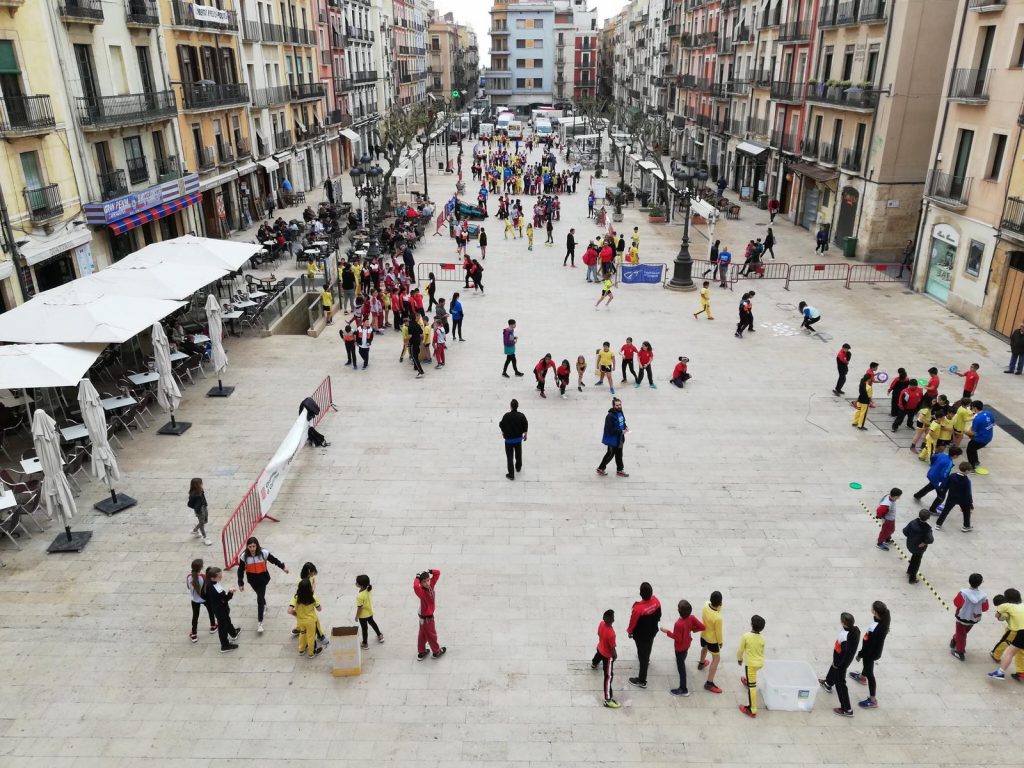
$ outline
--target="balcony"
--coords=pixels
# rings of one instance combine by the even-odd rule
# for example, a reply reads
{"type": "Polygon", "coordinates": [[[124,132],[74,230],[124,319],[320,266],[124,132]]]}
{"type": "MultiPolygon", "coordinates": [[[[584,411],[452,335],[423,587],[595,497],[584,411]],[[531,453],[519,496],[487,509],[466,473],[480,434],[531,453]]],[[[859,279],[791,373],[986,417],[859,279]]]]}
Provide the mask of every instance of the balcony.
{"type": "Polygon", "coordinates": [[[491,28],[488,32],[490,36],[504,36],[509,35],[509,30],[506,28],[491,28]]]}
{"type": "Polygon", "coordinates": [[[817,139],[806,138],[800,141],[800,153],[803,157],[811,159],[816,159],[818,154],[819,146],[819,140],[817,139]]]}
{"type": "Polygon", "coordinates": [[[236,154],[239,160],[251,157],[252,153],[251,144],[249,138],[238,137],[235,142],[235,148],[236,154]]]}
{"type": "Polygon", "coordinates": [[[788,152],[792,153],[796,151],[796,141],[794,135],[786,133],[783,129],[777,129],[772,132],[770,142],[770,146],[775,147],[784,152],[788,152]]]}
{"type": "Polygon", "coordinates": [[[184,175],[178,156],[172,155],[164,157],[158,157],[156,162],[157,172],[157,182],[162,183],[180,178],[184,175]]]}
{"type": "Polygon", "coordinates": [[[818,153],[818,161],[821,163],[831,165],[836,165],[838,161],[838,145],[829,143],[821,143],[818,153]]]}
{"type": "Polygon", "coordinates": [[[806,88],[805,83],[789,82],[773,82],[770,87],[770,95],[773,100],[788,103],[799,103],[803,101],[806,88]]]}
{"type": "Polygon", "coordinates": [[[754,88],[770,88],[772,83],[773,77],[771,70],[754,70],[749,74],[749,79],[754,88]]]}
{"type": "Polygon", "coordinates": [[[100,200],[105,201],[110,200],[127,194],[129,189],[126,177],[125,171],[120,169],[117,169],[106,172],[100,172],[97,176],[100,192],[100,200]]]}
{"type": "Polygon", "coordinates": [[[216,167],[216,162],[215,149],[212,147],[205,147],[197,150],[197,169],[200,171],[207,171],[216,167]]]}
{"type": "Polygon", "coordinates": [[[353,121],[350,113],[340,110],[331,110],[326,117],[326,125],[339,128],[351,127],[353,121]]]}
{"type": "Polygon", "coordinates": [[[1005,204],[1001,224],[1001,228],[1008,231],[1020,240],[1024,240],[1024,199],[1016,197],[1008,197],[1005,204]]]}
{"type": "Polygon", "coordinates": [[[869,24],[884,23],[887,18],[887,4],[891,0],[864,0],[860,10],[859,19],[861,23],[869,24]]]}
{"type": "Polygon", "coordinates": [[[160,25],[159,13],[155,0],[129,0],[125,3],[126,17],[126,24],[130,27],[156,27],[160,25]]]}
{"type": "Polygon", "coordinates": [[[809,83],[807,87],[805,97],[808,102],[818,103],[857,111],[870,111],[878,107],[878,92],[869,88],[836,85],[830,86],[823,83],[809,83]]]}
{"type": "Polygon", "coordinates": [[[284,28],[280,25],[271,23],[260,23],[260,37],[263,43],[283,43],[285,40],[284,28]]]}
{"type": "Polygon", "coordinates": [[[763,29],[778,27],[782,24],[782,5],[780,1],[773,10],[767,7],[763,10],[760,19],[760,27],[763,29]]]}
{"type": "Polygon", "coordinates": [[[150,176],[150,172],[147,159],[144,157],[127,158],[128,177],[131,184],[137,184],[148,183],[150,176]]]}
{"type": "Polygon", "coordinates": [[[119,127],[156,122],[172,118],[177,114],[177,106],[174,92],[169,90],[150,93],[143,93],[90,98],[80,97],[76,98],[78,117],[84,129],[91,130],[104,130],[119,127]]]}
{"type": "Polygon", "coordinates": [[[184,100],[183,110],[202,110],[235,105],[244,105],[250,103],[248,85],[243,83],[183,83],[182,88],[184,100]]]}
{"type": "Polygon", "coordinates": [[[746,25],[739,25],[734,28],[734,35],[733,39],[736,45],[740,45],[754,42],[754,33],[752,29],[746,25]]]}
{"type": "Polygon", "coordinates": [[[708,47],[716,45],[718,37],[718,29],[713,29],[694,35],[693,40],[694,47],[708,47]]]}
{"type": "Polygon", "coordinates": [[[61,0],[59,7],[59,12],[64,21],[70,23],[80,23],[90,25],[102,23],[104,16],[101,0],[61,0]]]}
{"type": "Polygon", "coordinates": [[[848,148],[843,150],[841,165],[842,169],[856,173],[860,173],[862,169],[862,151],[858,148],[848,148]]]}
{"type": "Polygon", "coordinates": [[[811,27],[810,22],[801,21],[799,22],[791,22],[781,25],[778,35],[779,42],[791,44],[809,42],[810,38],[810,31],[811,27]]]}
{"type": "Polygon", "coordinates": [[[743,120],[733,119],[729,121],[729,126],[728,133],[735,137],[743,137],[744,133],[744,124],[743,120]]]}
{"type": "Polygon", "coordinates": [[[35,96],[12,96],[0,98],[0,136],[8,137],[33,135],[47,133],[54,129],[55,123],[49,95],[37,95],[35,96]]]}
{"type": "Polygon", "coordinates": [[[726,83],[710,83],[707,90],[712,99],[725,99],[729,97],[728,89],[726,83]]]}
{"type": "Polygon", "coordinates": [[[991,70],[967,69],[955,69],[950,83],[949,96],[950,100],[965,104],[985,104],[988,100],[987,86],[991,70]]]}
{"type": "Polygon", "coordinates": [[[681,29],[681,25],[677,23],[673,24],[670,24],[668,28],[668,33],[669,37],[675,37],[679,36],[681,29]]]}
{"type": "Polygon", "coordinates": [[[730,132],[730,122],[727,117],[712,118],[711,128],[714,133],[724,135],[728,135],[730,132]]]}
{"type": "Polygon", "coordinates": [[[749,81],[743,80],[729,80],[726,84],[726,90],[729,95],[738,96],[748,96],[751,90],[749,81]]]}
{"type": "Polygon", "coordinates": [[[291,147],[294,142],[291,132],[286,130],[284,131],[279,131],[274,133],[274,140],[275,150],[278,151],[291,147]]]}
{"type": "Polygon", "coordinates": [[[844,2],[824,4],[820,7],[818,23],[819,28],[837,27],[857,24],[857,2],[853,0],[848,0],[844,2]]]}
{"type": "Polygon", "coordinates": [[[289,86],[273,86],[254,90],[252,102],[254,107],[262,108],[287,104],[290,99],[290,91],[289,86]]]}
{"type": "Polygon", "coordinates": [[[58,184],[51,184],[36,188],[24,188],[23,193],[31,221],[36,222],[44,221],[62,215],[64,211],[58,184]]]}
{"type": "Polygon", "coordinates": [[[733,40],[724,36],[717,39],[716,50],[719,55],[732,55],[735,49],[733,40]]]}
{"type": "Polygon", "coordinates": [[[377,79],[377,72],[374,70],[369,70],[367,71],[361,71],[353,73],[352,79],[355,84],[375,83],[377,79]]]}
{"type": "Polygon", "coordinates": [[[216,145],[217,157],[217,161],[218,165],[229,165],[235,162],[235,157],[233,149],[230,143],[226,141],[218,140],[216,145]]]}
{"type": "Polygon", "coordinates": [[[326,97],[326,92],[324,84],[320,82],[310,82],[308,83],[297,83],[291,86],[291,101],[317,100],[326,97]]]}
{"type": "Polygon", "coordinates": [[[1006,5],[1006,0],[969,0],[968,5],[968,9],[973,12],[982,13],[1002,11],[1006,5]]]}
{"type": "Polygon", "coordinates": [[[767,136],[769,132],[768,129],[768,122],[767,118],[759,118],[747,117],[747,131],[752,134],[760,136],[767,136]]]}
{"type": "Polygon", "coordinates": [[[312,32],[307,29],[290,26],[284,26],[285,42],[293,45],[312,46],[316,44],[316,39],[312,32]]]}
{"type": "Polygon", "coordinates": [[[192,28],[227,34],[238,31],[237,13],[233,11],[221,10],[211,5],[196,4],[182,0],[172,0],[173,26],[192,28]]]}
{"type": "Polygon", "coordinates": [[[250,20],[246,20],[242,28],[242,38],[244,42],[260,42],[262,38],[261,35],[261,25],[259,21],[250,20]]]}
{"type": "Polygon", "coordinates": [[[925,196],[946,208],[961,210],[967,207],[972,181],[972,177],[958,176],[946,173],[936,169],[931,169],[928,174],[925,187],[925,196]]]}

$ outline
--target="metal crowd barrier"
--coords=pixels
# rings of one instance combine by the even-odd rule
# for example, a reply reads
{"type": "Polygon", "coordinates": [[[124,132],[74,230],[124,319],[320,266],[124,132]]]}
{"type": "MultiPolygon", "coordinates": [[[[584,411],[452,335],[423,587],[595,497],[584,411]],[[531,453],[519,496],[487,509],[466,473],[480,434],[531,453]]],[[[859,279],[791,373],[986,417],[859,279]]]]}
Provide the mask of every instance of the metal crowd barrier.
{"type": "Polygon", "coordinates": [[[461,263],[418,263],[416,266],[417,282],[422,282],[427,280],[430,273],[434,273],[436,281],[465,282],[465,271],[461,263]]]}

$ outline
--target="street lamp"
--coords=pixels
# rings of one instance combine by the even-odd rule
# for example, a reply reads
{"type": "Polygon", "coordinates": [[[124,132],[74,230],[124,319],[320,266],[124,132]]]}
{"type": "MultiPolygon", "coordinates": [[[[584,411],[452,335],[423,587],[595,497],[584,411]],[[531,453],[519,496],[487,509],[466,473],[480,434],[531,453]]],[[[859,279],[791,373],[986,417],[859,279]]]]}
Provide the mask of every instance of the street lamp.
{"type": "Polygon", "coordinates": [[[680,291],[692,291],[696,289],[691,275],[693,266],[689,250],[689,229],[691,198],[691,191],[689,184],[694,175],[687,160],[673,172],[673,177],[681,188],[680,194],[684,212],[684,230],[680,247],[674,262],[673,276],[666,286],[670,289],[680,291]]]}
{"type": "Polygon", "coordinates": [[[365,152],[350,171],[356,196],[365,198],[367,210],[367,226],[369,233],[369,241],[368,254],[371,259],[379,256],[379,249],[373,215],[373,200],[381,191],[381,186],[383,170],[379,165],[371,165],[371,157],[365,152]]]}
{"type": "Polygon", "coordinates": [[[424,198],[428,199],[427,166],[427,148],[429,141],[429,136],[425,133],[417,136],[417,141],[421,147],[424,182],[424,198]]]}

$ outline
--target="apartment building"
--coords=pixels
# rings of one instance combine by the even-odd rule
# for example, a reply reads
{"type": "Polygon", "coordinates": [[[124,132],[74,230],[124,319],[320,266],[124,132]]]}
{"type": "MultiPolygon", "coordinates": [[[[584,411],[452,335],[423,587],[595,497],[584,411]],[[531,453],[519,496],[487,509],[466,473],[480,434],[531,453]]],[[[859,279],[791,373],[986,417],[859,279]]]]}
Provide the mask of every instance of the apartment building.
{"type": "Polygon", "coordinates": [[[494,106],[507,107],[526,115],[531,108],[596,93],[598,34],[595,10],[588,9],[585,0],[495,0],[491,10],[491,58],[487,81],[487,90],[494,106]]]}
{"type": "Polygon", "coordinates": [[[395,72],[398,85],[398,107],[405,107],[421,102],[426,98],[427,90],[426,28],[434,4],[421,0],[393,0],[394,18],[395,72]]]}
{"type": "Polygon", "coordinates": [[[478,59],[475,33],[469,28],[456,22],[452,13],[431,19],[427,29],[428,49],[428,92],[440,99],[451,98],[452,92],[459,91],[458,104],[463,104],[476,92],[478,79],[478,59]]]}
{"type": "Polygon", "coordinates": [[[959,0],[952,43],[945,50],[943,105],[932,142],[917,248],[913,286],[976,324],[1006,336],[1024,319],[1024,164],[1021,158],[1022,96],[1024,89],[1024,2],[1020,0],[959,0]]]}

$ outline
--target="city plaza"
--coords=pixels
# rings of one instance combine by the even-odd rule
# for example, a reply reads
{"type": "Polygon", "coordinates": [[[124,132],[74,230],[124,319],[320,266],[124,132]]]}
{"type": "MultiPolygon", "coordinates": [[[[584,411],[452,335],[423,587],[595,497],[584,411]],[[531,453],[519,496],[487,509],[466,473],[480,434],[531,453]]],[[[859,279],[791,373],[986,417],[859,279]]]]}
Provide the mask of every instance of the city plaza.
{"type": "MultiPolygon", "coordinates": [[[[581,245],[602,231],[586,215],[587,172],[576,195],[564,195],[553,246],[503,238],[501,221],[489,217],[484,296],[453,282],[438,283],[438,296],[462,293],[465,343],[450,341],[447,366],[416,380],[393,330],[375,338],[367,371],[345,368],[339,319],[320,336],[247,334],[228,340],[230,399],[205,398],[205,382],[186,391],[177,416],[194,424],[181,438],[141,431],[119,451],[122,489],[139,505],[109,519],[89,508],[105,486],[84,480],[74,527],[94,532],[80,554],[46,555],[56,525],[2,552],[0,766],[242,766],[254,760],[301,766],[373,763],[395,766],[743,765],[1024,764],[1015,735],[1022,727],[1019,683],[991,681],[989,650],[1003,631],[990,612],[969,636],[966,664],[948,655],[952,598],[978,570],[989,597],[1019,583],[1021,442],[1001,425],[1024,418],[1021,378],[1003,375],[1008,345],[899,283],[855,284],[742,279],[732,291],[712,286],[713,321],[693,319],[698,294],[619,283],[610,309],[593,310],[599,287],[585,282],[581,245]],[[908,448],[910,433],[890,433],[886,387],[877,383],[868,432],[851,429],[849,398],[834,397],[836,351],[844,341],[853,347],[849,392],[871,360],[891,375],[902,365],[915,377],[935,365],[952,400],[962,385],[947,367],[981,363],[979,397],[1002,413],[994,440],[981,454],[987,476],[974,476],[975,522],[969,535],[948,524],[923,559],[923,583],[908,585],[902,549],[876,550],[875,504],[895,485],[905,492],[897,508],[897,533],[919,510],[911,494],[925,482],[925,467],[908,448]],[[189,643],[185,577],[193,557],[224,566],[218,533],[294,420],[298,403],[330,375],[336,407],[318,426],[332,446],[302,449],[267,521],[254,533],[292,572],[273,569],[265,634],[256,635],[255,601],[248,589],[231,602],[241,648],[222,656],[214,634],[189,643]],[[843,610],[866,628],[875,599],[888,603],[893,625],[877,670],[880,707],[849,720],[832,716],[833,697],[819,690],[813,712],[760,711],[756,721],[744,718],[735,649],[754,612],[765,618],[766,658],[807,661],[824,677],[843,610]],[[702,607],[712,590],[722,591],[725,640],[716,696],[701,689],[695,649],[690,653],[691,698],[674,698],[675,668],[669,639],[658,637],[646,691],[626,685],[637,664],[625,625],[642,580],[652,583],[670,627],[680,598],[702,607]],[[361,676],[331,677],[331,647],[315,660],[297,656],[287,607],[302,562],[315,562],[325,627],[352,625],[355,575],[371,575],[377,620],[387,639],[363,652],[361,676]],[[595,476],[609,394],[594,384],[594,351],[607,339],[616,351],[628,336],[653,344],[656,389],[616,384],[628,425],[625,478],[595,476]],[[437,627],[446,656],[416,661],[415,573],[438,568],[437,627]],[[528,371],[548,351],[558,360],[587,357],[587,388],[540,400],[528,371]],[[617,612],[616,712],[602,707],[601,674],[590,669],[598,622],[608,607],[617,612]],[[497,423],[514,397],[530,421],[522,475],[508,482],[497,423]],[[214,547],[189,536],[188,480],[204,478],[214,547]],[[501,329],[516,318],[522,379],[502,379],[501,329]],[[738,297],[753,289],[756,334],[733,338],[738,297]],[[798,301],[813,303],[823,315],[814,335],[799,329],[798,301]],[[692,379],[682,391],[667,381],[678,355],[689,356],[692,379]],[[565,235],[576,227],[578,269],[563,267],[565,235]]],[[[618,231],[641,230],[640,262],[673,265],[682,225],[651,225],[637,208],[627,208],[618,231]]],[[[843,263],[836,249],[815,257],[813,235],[781,219],[774,226],[780,263],[843,263]]],[[[768,213],[744,203],[739,220],[720,221],[715,235],[740,259],[746,241],[764,235],[768,213]]],[[[414,253],[418,264],[457,262],[452,239],[427,235],[414,253]]],[[[430,170],[432,197],[443,202],[453,191],[454,177],[430,170]]],[[[707,253],[706,226],[690,230],[694,258],[707,253]]]]}

